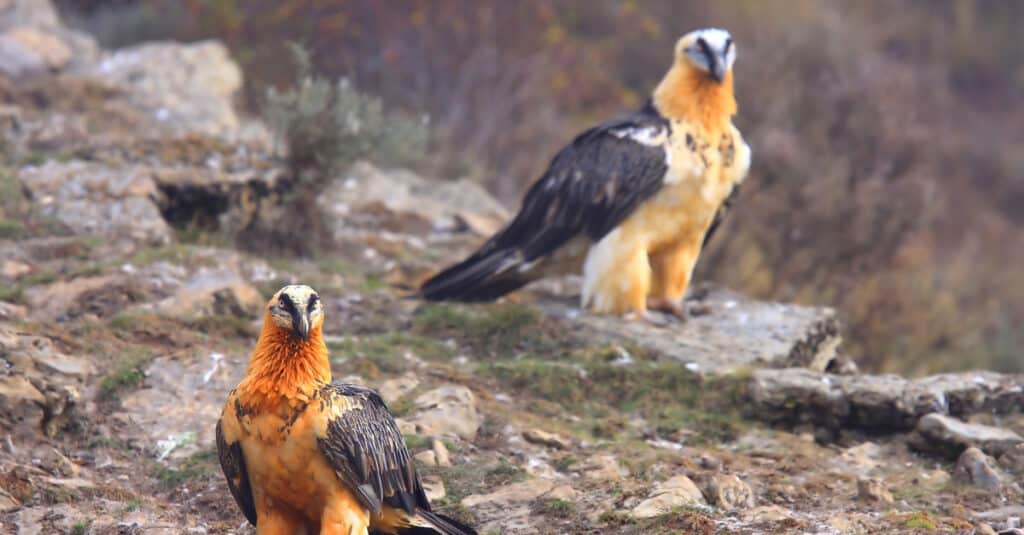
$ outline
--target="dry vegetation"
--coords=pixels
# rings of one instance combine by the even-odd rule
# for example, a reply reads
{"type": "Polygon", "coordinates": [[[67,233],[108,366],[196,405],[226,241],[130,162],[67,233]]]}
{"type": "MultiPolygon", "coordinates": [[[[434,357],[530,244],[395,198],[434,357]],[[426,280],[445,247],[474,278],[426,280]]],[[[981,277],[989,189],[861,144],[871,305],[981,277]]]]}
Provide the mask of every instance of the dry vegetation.
{"type": "Polygon", "coordinates": [[[430,160],[418,170],[441,176],[474,175],[511,205],[561,143],[592,121],[639,104],[664,70],[672,41],[687,29],[711,24],[730,28],[740,46],[737,81],[741,109],[738,122],[754,149],[755,163],[739,207],[700,265],[701,275],[761,297],[838,306],[849,329],[847,347],[867,369],[913,372],[976,367],[1020,370],[1024,315],[1024,238],[1018,230],[1024,217],[1024,160],[1012,140],[1024,139],[1019,103],[1024,92],[1024,43],[1015,32],[1024,16],[1024,4],[1007,0],[974,3],[925,1],[853,3],[788,2],[570,1],[486,2],[447,0],[388,3],[364,0],[337,3],[211,0],[66,1],[74,21],[97,32],[104,44],[123,45],[142,38],[215,36],[227,42],[246,69],[250,104],[260,106],[266,85],[287,87],[294,78],[284,42],[299,40],[313,52],[315,70],[332,79],[346,75],[362,89],[411,114],[430,115],[430,160]]]}

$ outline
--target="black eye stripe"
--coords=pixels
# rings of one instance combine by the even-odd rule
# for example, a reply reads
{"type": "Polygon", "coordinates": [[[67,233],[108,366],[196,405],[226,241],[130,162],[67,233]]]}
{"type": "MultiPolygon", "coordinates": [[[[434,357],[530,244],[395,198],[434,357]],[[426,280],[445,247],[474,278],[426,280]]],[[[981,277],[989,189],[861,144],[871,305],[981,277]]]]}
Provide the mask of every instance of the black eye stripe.
{"type": "Polygon", "coordinates": [[[728,38],[724,49],[725,52],[728,52],[730,48],[733,44],[733,42],[731,38],[728,38]]]}
{"type": "Polygon", "coordinates": [[[317,294],[312,294],[309,298],[307,306],[309,309],[313,309],[318,304],[319,300],[319,298],[317,294]]]}
{"type": "Polygon", "coordinates": [[[702,53],[706,54],[707,55],[710,53],[709,48],[709,46],[705,39],[701,37],[697,39],[697,44],[701,49],[702,53]]]}
{"type": "Polygon", "coordinates": [[[282,294],[279,299],[279,303],[287,312],[291,313],[296,311],[296,307],[291,298],[288,294],[282,294]]]}

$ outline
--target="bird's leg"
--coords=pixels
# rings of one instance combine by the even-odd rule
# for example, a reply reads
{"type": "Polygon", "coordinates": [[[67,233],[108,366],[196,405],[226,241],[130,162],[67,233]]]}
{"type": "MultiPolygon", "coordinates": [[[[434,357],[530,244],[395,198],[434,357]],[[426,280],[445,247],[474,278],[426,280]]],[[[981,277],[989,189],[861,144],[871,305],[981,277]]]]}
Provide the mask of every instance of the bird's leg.
{"type": "Polygon", "coordinates": [[[370,523],[370,515],[347,490],[336,493],[329,501],[329,505],[324,509],[321,519],[320,535],[368,535],[370,523]]]}
{"type": "Polygon", "coordinates": [[[652,280],[651,291],[647,299],[647,308],[667,313],[684,322],[689,317],[682,300],[690,281],[692,271],[696,262],[700,249],[700,242],[679,241],[650,254],[650,263],[652,271],[652,280]]]}

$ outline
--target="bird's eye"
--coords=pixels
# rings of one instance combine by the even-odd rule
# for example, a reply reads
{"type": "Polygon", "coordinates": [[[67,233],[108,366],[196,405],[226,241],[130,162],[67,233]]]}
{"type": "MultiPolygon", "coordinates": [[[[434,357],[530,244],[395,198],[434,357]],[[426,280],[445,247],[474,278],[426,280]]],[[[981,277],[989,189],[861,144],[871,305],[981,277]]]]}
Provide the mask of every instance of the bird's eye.
{"type": "Polygon", "coordinates": [[[727,52],[730,48],[732,46],[733,42],[731,38],[727,38],[724,50],[727,52]]]}
{"type": "Polygon", "coordinates": [[[311,309],[315,308],[319,303],[319,299],[318,295],[314,294],[312,295],[311,295],[308,301],[307,307],[311,309]]]}

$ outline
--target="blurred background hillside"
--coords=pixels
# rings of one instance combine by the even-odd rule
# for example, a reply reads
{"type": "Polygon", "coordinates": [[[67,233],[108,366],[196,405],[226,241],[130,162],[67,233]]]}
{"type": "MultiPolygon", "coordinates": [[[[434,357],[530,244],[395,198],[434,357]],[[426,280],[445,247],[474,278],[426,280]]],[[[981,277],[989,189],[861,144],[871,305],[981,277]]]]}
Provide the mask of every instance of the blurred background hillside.
{"type": "Polygon", "coordinates": [[[866,370],[916,372],[978,368],[1024,371],[1024,233],[1024,153],[1019,148],[1024,136],[1024,42],[1019,35],[1024,3],[1011,0],[978,2],[886,1],[859,3],[648,0],[502,1],[453,0],[385,2],[373,0],[323,1],[229,0],[63,0],[58,2],[66,23],[94,34],[105,47],[118,47],[145,40],[218,38],[226,42],[246,73],[244,107],[260,112],[268,87],[287,88],[297,76],[286,42],[299,42],[311,52],[314,73],[344,78],[411,118],[428,117],[428,155],[413,167],[439,179],[472,176],[511,207],[556,151],[578,131],[606,117],[640,105],[669,64],[672,42],[691,28],[712,25],[729,28],[739,46],[736,78],[740,111],[736,122],[755,152],[752,170],[736,208],[699,265],[699,276],[762,298],[836,306],[847,327],[846,348],[866,370]]]}

